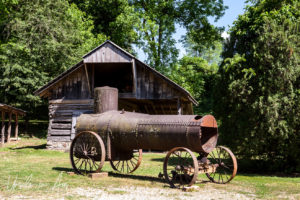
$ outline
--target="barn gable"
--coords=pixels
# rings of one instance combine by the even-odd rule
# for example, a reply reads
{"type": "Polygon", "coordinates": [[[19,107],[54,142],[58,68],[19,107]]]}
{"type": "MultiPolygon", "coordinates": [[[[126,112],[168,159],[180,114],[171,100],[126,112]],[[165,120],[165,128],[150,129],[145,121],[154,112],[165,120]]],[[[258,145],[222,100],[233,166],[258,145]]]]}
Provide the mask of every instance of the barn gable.
{"type": "Polygon", "coordinates": [[[77,116],[82,113],[93,112],[93,94],[94,88],[99,87],[108,86],[118,88],[119,94],[119,109],[144,113],[155,114],[193,114],[192,104],[197,104],[193,97],[184,89],[151,67],[139,60],[110,41],[107,41],[102,44],[84,56],[82,60],[78,63],[36,91],[35,94],[49,99],[49,119],[48,142],[51,147],[56,142],[66,142],[68,145],[75,133],[74,127],[77,116]]]}
{"type": "Polygon", "coordinates": [[[105,63],[128,63],[132,62],[132,57],[128,55],[122,50],[121,50],[110,42],[106,42],[96,48],[87,54],[83,56],[83,62],[86,63],[100,63],[98,62],[105,63]]]}

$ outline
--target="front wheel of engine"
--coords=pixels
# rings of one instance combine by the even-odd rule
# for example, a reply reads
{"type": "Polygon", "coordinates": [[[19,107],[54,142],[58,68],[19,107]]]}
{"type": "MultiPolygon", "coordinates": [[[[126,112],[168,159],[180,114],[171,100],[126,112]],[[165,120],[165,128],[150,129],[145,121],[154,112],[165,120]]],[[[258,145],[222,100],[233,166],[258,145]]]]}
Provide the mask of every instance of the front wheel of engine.
{"type": "Polygon", "coordinates": [[[105,147],[103,142],[101,138],[97,133],[89,131],[85,131],[80,133],[73,139],[73,140],[71,144],[70,151],[70,158],[71,164],[76,174],[86,175],[90,173],[99,173],[104,164],[105,160],[105,147]]]}

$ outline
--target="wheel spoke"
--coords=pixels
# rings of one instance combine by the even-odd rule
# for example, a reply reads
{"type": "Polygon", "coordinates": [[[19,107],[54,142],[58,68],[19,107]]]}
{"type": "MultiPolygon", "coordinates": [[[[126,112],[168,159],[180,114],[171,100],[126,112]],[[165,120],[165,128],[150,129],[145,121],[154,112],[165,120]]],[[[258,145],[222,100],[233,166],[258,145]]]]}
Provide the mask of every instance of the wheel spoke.
{"type": "Polygon", "coordinates": [[[142,151],[140,150],[135,151],[135,149],[132,153],[132,155],[131,159],[125,160],[110,161],[112,168],[120,173],[131,173],[137,169],[141,162],[142,155],[142,151]]]}
{"type": "Polygon", "coordinates": [[[216,183],[220,183],[224,184],[230,181],[235,176],[237,168],[236,161],[236,159],[230,150],[224,147],[220,146],[210,153],[209,153],[208,157],[214,158],[213,159],[217,162],[214,164],[218,164],[215,172],[213,173],[206,173],[207,177],[212,181],[216,183]],[[216,156],[214,152],[216,152],[217,156],[216,156]]]}

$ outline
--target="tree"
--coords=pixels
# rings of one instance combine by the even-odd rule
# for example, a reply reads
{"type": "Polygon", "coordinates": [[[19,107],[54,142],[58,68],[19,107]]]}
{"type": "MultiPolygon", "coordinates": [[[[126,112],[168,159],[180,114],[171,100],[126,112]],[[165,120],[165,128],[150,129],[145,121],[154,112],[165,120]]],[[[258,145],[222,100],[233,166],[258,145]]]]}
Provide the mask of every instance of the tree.
{"type": "Polygon", "coordinates": [[[0,55],[0,101],[11,105],[20,106],[31,114],[34,112],[34,108],[41,103],[39,97],[32,95],[34,91],[77,62],[84,53],[96,46],[99,42],[104,41],[105,37],[99,34],[97,38],[92,34],[93,25],[92,20],[85,20],[85,14],[78,9],[74,4],[69,4],[64,0],[16,0],[13,4],[9,1],[2,1],[2,7],[7,11],[5,16],[0,19],[1,34],[0,55]]]}
{"type": "Polygon", "coordinates": [[[201,44],[206,47],[210,45],[214,41],[221,38],[220,35],[220,30],[209,23],[207,17],[215,17],[216,20],[223,15],[226,8],[223,4],[223,0],[206,1],[202,0],[190,1],[189,0],[181,1],[177,0],[165,1],[149,0],[151,1],[141,0],[136,1],[130,1],[132,5],[134,5],[136,11],[141,21],[138,31],[143,42],[141,46],[147,55],[147,61],[152,66],[156,67],[158,70],[163,71],[172,63],[176,62],[178,51],[175,46],[176,41],[173,37],[175,30],[175,23],[187,29],[187,35],[199,44],[201,44]]]}
{"type": "Polygon", "coordinates": [[[133,49],[132,44],[138,43],[138,35],[135,30],[139,21],[138,17],[134,11],[133,6],[129,5],[128,0],[88,0],[90,1],[82,0],[69,0],[69,2],[75,3],[80,9],[90,16],[93,21],[94,27],[93,34],[103,34],[107,36],[107,38],[111,40],[118,45],[132,53],[134,53],[133,49]]]}
{"type": "Polygon", "coordinates": [[[216,72],[217,74],[218,65],[214,64],[210,64],[204,59],[200,57],[184,56],[177,64],[173,66],[171,71],[170,78],[190,92],[193,97],[199,102],[199,106],[195,107],[195,113],[200,114],[206,114],[212,111],[212,95],[213,81],[214,83],[216,72]]]}
{"type": "Polygon", "coordinates": [[[247,7],[245,14],[239,17],[231,30],[230,37],[223,54],[224,60],[219,72],[220,76],[217,86],[218,92],[215,98],[215,109],[217,116],[222,122],[220,129],[222,142],[229,146],[242,158],[248,158],[276,162],[276,165],[269,165],[269,171],[273,166],[273,170],[300,171],[299,147],[300,143],[300,111],[300,68],[299,64],[300,52],[300,31],[299,27],[300,13],[300,1],[284,1],[262,0],[260,1],[252,1],[253,5],[247,7]]]}

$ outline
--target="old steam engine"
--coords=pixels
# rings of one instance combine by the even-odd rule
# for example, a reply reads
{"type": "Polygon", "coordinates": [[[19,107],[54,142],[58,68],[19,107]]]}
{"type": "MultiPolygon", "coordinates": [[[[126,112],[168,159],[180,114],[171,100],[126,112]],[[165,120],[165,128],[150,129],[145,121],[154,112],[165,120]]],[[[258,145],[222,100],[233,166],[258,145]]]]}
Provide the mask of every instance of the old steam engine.
{"type": "Polygon", "coordinates": [[[191,186],[197,180],[198,174],[205,173],[212,182],[225,184],[232,180],[236,174],[237,170],[237,162],[235,156],[228,148],[220,146],[216,147],[218,136],[218,130],[215,118],[211,115],[200,116],[196,115],[153,115],[121,111],[117,111],[118,105],[118,89],[107,87],[95,88],[95,114],[82,114],[77,118],[76,127],[76,136],[72,142],[70,150],[70,157],[72,166],[76,173],[80,174],[99,173],[105,161],[109,161],[113,169],[120,173],[132,173],[138,168],[142,160],[142,149],[150,150],[168,151],[163,164],[163,175],[171,187],[178,187],[191,186]]]}

